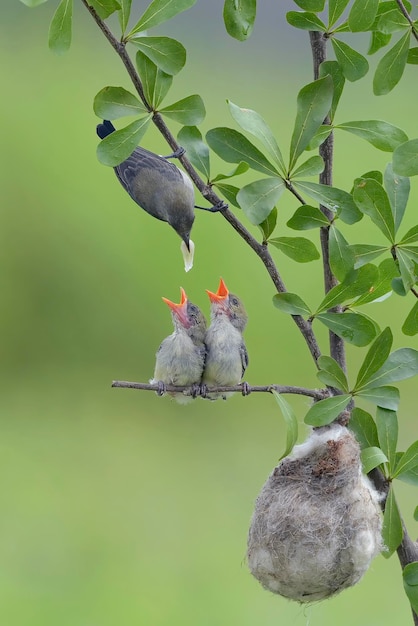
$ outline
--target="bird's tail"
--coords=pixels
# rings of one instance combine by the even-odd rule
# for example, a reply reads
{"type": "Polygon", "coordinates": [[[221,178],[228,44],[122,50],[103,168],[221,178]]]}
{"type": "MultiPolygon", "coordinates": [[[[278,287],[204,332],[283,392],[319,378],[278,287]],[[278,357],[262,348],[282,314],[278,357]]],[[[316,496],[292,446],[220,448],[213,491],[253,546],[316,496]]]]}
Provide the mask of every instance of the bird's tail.
{"type": "Polygon", "coordinates": [[[112,123],[108,120],[104,120],[103,123],[97,125],[96,130],[98,136],[102,139],[103,139],[115,131],[115,128],[112,123]]]}

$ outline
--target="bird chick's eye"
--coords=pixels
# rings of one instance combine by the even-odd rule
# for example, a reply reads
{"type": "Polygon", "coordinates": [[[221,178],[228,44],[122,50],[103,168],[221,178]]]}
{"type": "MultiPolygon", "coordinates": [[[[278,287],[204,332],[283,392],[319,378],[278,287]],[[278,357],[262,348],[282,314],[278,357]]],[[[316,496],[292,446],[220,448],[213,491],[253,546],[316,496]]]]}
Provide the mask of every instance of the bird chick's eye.
{"type": "Polygon", "coordinates": [[[232,298],[232,300],[231,301],[234,306],[238,306],[239,302],[237,298],[232,298]]]}

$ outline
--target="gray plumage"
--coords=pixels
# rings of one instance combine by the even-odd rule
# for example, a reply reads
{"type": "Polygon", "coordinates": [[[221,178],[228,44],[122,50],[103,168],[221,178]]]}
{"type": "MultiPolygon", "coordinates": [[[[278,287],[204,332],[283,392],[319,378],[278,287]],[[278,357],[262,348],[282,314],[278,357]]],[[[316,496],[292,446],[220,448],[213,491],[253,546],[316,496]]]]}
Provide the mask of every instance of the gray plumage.
{"type": "MultiPolygon", "coordinates": [[[[192,266],[193,258],[193,243],[190,239],[190,235],[195,216],[194,211],[194,192],[193,185],[188,175],[164,157],[160,156],[141,147],[137,147],[127,159],[114,168],[117,177],[125,190],[136,203],[149,214],[158,219],[166,222],[176,231],[183,241],[187,250],[182,249],[185,260],[186,272],[192,266]]],[[[111,122],[106,120],[97,126],[97,134],[103,139],[115,130],[111,122]]]]}
{"type": "MultiPolygon", "coordinates": [[[[163,299],[171,308],[174,332],[163,340],[157,352],[154,376],[150,382],[164,387],[164,385],[191,386],[200,384],[205,361],[206,351],[204,340],[206,331],[206,320],[198,307],[189,301],[183,289],[181,289],[182,296],[180,304],[176,304],[164,298],[163,299]]],[[[192,400],[192,396],[186,395],[181,392],[175,393],[168,393],[180,403],[184,404],[192,400]]]]}
{"type": "MultiPolygon", "coordinates": [[[[207,331],[205,341],[207,350],[206,361],[202,381],[207,387],[216,386],[232,386],[240,383],[248,364],[248,353],[242,335],[247,322],[247,315],[242,303],[238,297],[230,293],[222,279],[221,280],[217,293],[207,292],[211,300],[211,325],[207,331]]],[[[230,397],[232,393],[213,393],[206,396],[212,400],[230,397]]]]}

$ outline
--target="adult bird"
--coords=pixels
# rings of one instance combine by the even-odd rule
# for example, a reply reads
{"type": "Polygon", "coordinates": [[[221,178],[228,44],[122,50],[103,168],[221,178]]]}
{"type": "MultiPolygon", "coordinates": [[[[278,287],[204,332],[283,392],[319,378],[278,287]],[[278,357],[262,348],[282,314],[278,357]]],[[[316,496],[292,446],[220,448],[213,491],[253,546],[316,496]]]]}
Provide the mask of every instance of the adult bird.
{"type": "Polygon", "coordinates": [[[154,376],[150,381],[151,384],[158,384],[158,395],[164,395],[166,385],[187,386],[192,387],[192,395],[186,395],[182,392],[169,392],[169,395],[175,398],[178,403],[185,404],[191,401],[198,393],[205,361],[206,351],[204,340],[206,332],[206,320],[199,308],[188,300],[185,290],[181,287],[181,299],[179,305],[165,298],[162,300],[170,307],[174,328],[174,332],[163,340],[157,352],[154,376]]]}
{"type": "MultiPolygon", "coordinates": [[[[138,146],[127,159],[114,168],[116,175],[123,187],[135,202],[148,213],[158,219],[169,223],[182,239],[181,247],[186,271],[190,270],[193,265],[194,244],[190,237],[191,229],[195,218],[194,209],[194,191],[192,182],[188,175],[164,157],[158,155],[138,146]]],[[[98,136],[103,139],[115,131],[113,124],[105,119],[96,129],[98,136]]],[[[172,157],[178,156],[175,152],[172,157]]]]}
{"type": "Polygon", "coordinates": [[[213,386],[232,386],[240,383],[248,364],[248,353],[242,335],[247,322],[247,315],[240,299],[230,292],[221,277],[218,289],[216,293],[206,290],[211,302],[211,324],[207,331],[205,340],[207,352],[204,372],[202,380],[203,396],[213,400],[220,398],[227,399],[233,393],[206,393],[206,388],[213,386]]]}

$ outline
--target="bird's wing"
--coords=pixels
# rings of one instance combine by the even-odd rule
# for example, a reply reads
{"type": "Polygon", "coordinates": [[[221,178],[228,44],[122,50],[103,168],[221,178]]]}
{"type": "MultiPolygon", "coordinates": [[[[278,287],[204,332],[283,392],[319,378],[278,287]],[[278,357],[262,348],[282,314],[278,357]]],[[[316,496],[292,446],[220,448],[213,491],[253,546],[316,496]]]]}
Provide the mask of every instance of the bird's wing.
{"type": "Polygon", "coordinates": [[[126,191],[131,194],[133,180],[140,170],[147,169],[151,170],[156,169],[162,174],[167,182],[178,182],[182,181],[182,175],[179,169],[165,158],[148,151],[138,146],[131,155],[124,161],[114,168],[117,176],[126,191]]]}
{"type": "Polygon", "coordinates": [[[247,367],[249,362],[248,353],[244,342],[242,342],[240,346],[240,352],[242,368],[242,376],[243,376],[247,367]]]}

